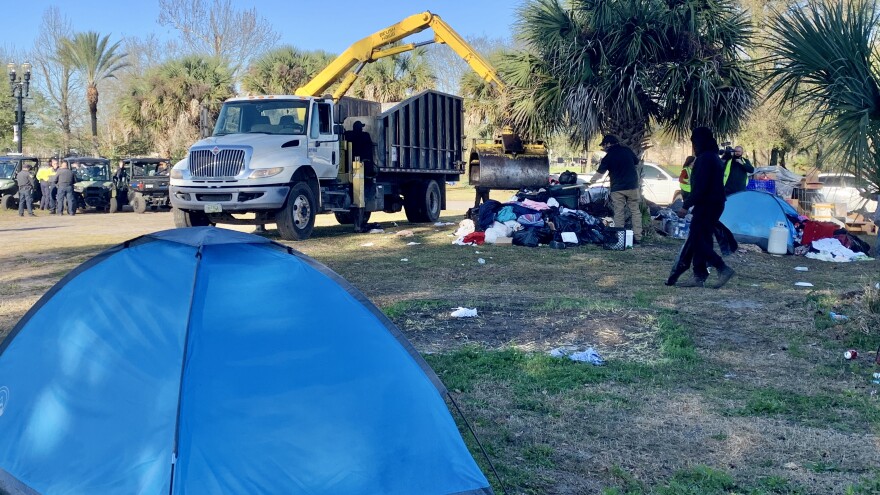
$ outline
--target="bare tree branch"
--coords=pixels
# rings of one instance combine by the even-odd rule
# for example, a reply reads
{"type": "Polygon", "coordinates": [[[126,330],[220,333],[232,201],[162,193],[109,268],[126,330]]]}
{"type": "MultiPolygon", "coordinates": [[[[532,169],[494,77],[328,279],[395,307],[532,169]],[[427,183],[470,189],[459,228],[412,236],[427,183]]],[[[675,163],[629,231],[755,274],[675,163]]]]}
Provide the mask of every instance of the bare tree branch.
{"type": "Polygon", "coordinates": [[[236,10],[230,0],[160,0],[160,13],[158,21],[160,25],[172,27],[180,32],[184,44],[191,53],[215,56],[224,60],[232,67],[234,74],[254,56],[272,47],[279,39],[279,35],[274,31],[267,19],[258,15],[256,9],[236,10]]]}

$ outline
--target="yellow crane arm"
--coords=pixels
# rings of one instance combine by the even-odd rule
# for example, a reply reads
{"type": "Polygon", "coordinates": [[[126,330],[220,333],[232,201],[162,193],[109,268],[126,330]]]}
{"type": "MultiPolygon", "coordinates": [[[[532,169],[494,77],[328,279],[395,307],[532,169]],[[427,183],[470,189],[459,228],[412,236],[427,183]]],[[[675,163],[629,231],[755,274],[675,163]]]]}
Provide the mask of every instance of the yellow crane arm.
{"type": "Polygon", "coordinates": [[[485,80],[496,85],[500,90],[504,90],[504,85],[494,68],[445,22],[438,16],[428,11],[408,17],[400,22],[364,38],[353,44],[306,84],[297,89],[295,94],[301,96],[320,96],[337,81],[341,83],[332,96],[337,100],[345,94],[354,82],[365,65],[381,58],[409,51],[432,42],[446,44],[465,60],[474,71],[485,80]],[[434,39],[423,43],[414,43],[382,49],[382,48],[419,32],[431,27],[434,32],[434,39]]]}

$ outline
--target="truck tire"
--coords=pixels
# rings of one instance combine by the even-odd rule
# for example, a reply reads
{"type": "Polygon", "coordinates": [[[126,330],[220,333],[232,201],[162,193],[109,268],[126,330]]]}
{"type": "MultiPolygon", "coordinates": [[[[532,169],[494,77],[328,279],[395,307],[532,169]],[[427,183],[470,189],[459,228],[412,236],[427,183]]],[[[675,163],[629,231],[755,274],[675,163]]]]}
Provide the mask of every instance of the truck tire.
{"type": "MultiPolygon", "coordinates": [[[[354,215],[350,212],[335,212],[335,216],[337,221],[342,225],[350,225],[354,223],[354,215]]],[[[369,222],[371,212],[364,212],[364,223],[369,222]]]]}
{"type": "Polygon", "coordinates": [[[180,228],[204,226],[212,225],[207,216],[204,212],[192,211],[187,211],[174,208],[173,211],[173,215],[175,227],[180,228]]]}
{"type": "Polygon", "coordinates": [[[113,213],[117,212],[119,208],[118,201],[116,197],[111,197],[109,200],[108,212],[113,213]]]}
{"type": "Polygon", "coordinates": [[[413,185],[407,190],[404,196],[404,207],[407,220],[413,223],[417,223],[436,222],[439,218],[441,210],[441,205],[442,197],[440,187],[434,179],[430,181],[413,185]]]}
{"type": "Polygon", "coordinates": [[[0,203],[4,209],[10,210],[17,209],[17,205],[14,196],[9,194],[3,195],[0,199],[0,203]]]}
{"type": "Polygon", "coordinates": [[[145,199],[141,196],[137,195],[131,200],[131,205],[134,212],[141,214],[145,212],[147,207],[145,199]]]}
{"type": "Polygon", "coordinates": [[[276,213],[275,217],[280,236],[285,240],[305,240],[309,238],[312,232],[315,221],[317,204],[311,187],[305,182],[300,182],[293,186],[288,196],[287,201],[281,210],[276,213]]]}

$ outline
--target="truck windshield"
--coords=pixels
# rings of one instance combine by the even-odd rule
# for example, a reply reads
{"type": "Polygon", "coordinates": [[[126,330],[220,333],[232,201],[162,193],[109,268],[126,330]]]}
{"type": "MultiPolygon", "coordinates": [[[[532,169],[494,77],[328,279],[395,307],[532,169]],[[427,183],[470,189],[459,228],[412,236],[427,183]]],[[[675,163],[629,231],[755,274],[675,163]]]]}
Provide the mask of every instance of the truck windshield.
{"type": "Polygon", "coordinates": [[[300,135],[305,133],[305,124],[307,117],[308,100],[258,100],[256,101],[238,101],[225,103],[220,112],[214,131],[213,136],[241,133],[248,133],[282,135],[300,135]]]}
{"type": "Polygon", "coordinates": [[[16,163],[11,161],[0,161],[0,178],[4,178],[6,179],[13,178],[16,166],[16,163]]]}

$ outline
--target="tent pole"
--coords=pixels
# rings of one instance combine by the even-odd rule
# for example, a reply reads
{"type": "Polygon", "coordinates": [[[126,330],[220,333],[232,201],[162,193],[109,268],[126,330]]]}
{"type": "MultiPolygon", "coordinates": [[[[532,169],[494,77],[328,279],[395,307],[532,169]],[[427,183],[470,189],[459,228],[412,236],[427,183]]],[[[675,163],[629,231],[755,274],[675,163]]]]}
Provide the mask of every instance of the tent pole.
{"type": "Polygon", "coordinates": [[[446,395],[450,400],[475,440],[481,451],[484,457],[487,461],[493,473],[499,484],[504,495],[508,495],[508,492],[504,483],[479,439],[470,424],[452,395],[447,391],[446,395]]]}

